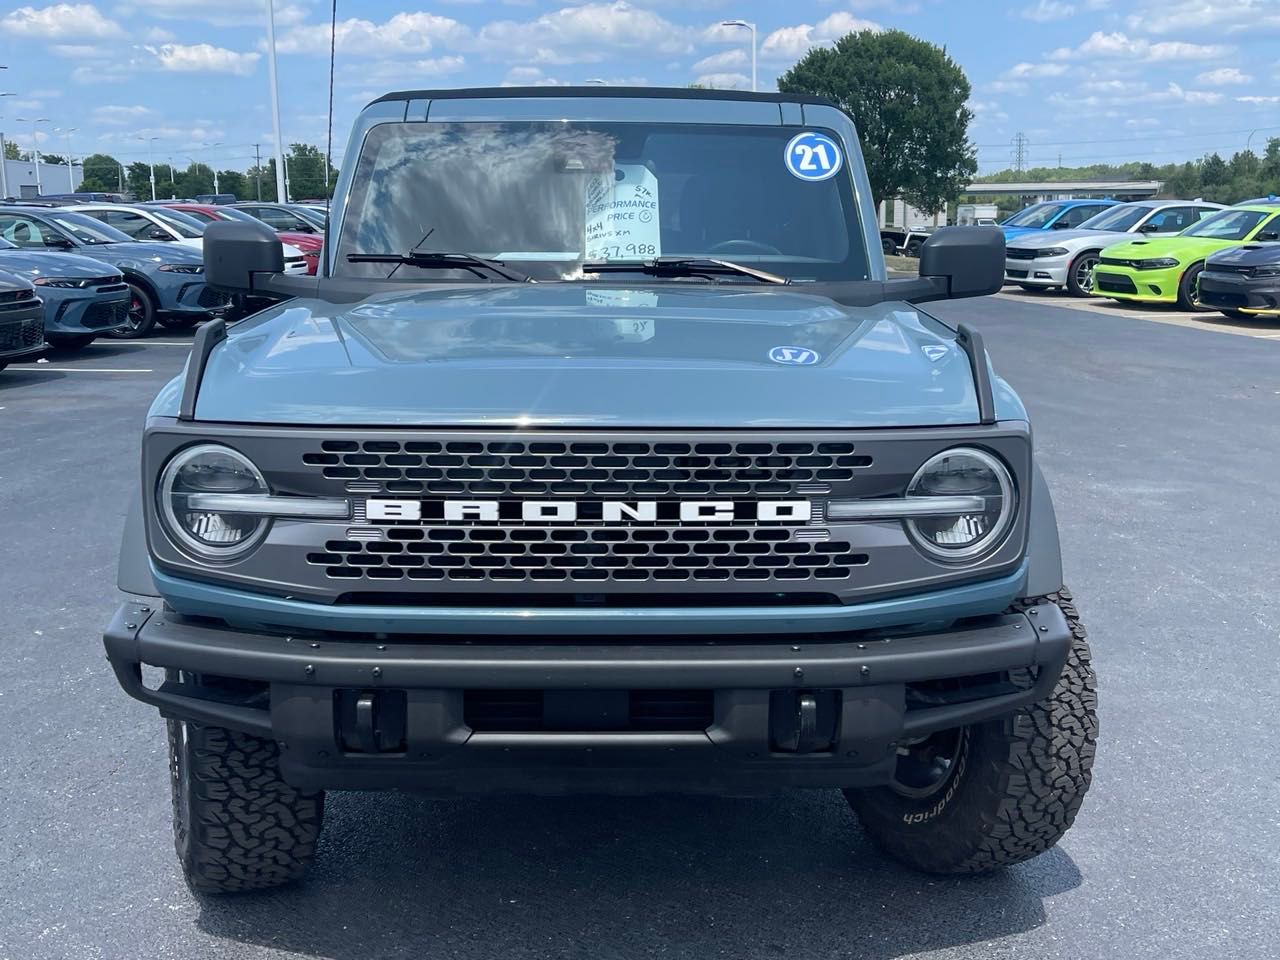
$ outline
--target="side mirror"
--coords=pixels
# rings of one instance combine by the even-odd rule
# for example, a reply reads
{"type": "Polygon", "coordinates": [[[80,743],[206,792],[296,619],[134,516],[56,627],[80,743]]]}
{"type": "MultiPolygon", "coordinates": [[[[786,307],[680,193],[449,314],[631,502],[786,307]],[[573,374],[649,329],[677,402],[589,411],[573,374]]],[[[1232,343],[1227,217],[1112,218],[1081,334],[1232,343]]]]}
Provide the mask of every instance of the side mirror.
{"type": "Polygon", "coordinates": [[[1050,225],[1052,230],[1070,229],[1072,225],[1065,221],[1060,219],[1050,225]]]}
{"type": "Polygon", "coordinates": [[[1254,238],[1255,241],[1262,242],[1271,242],[1280,241],[1280,232],[1272,231],[1265,231],[1257,234],[1254,238]]]}
{"type": "Polygon", "coordinates": [[[146,238],[152,241],[166,241],[174,239],[170,234],[158,227],[154,227],[147,231],[146,238]]]}
{"type": "Polygon", "coordinates": [[[282,244],[273,230],[264,223],[237,221],[215,221],[208,225],[203,236],[203,253],[206,285],[226,292],[250,294],[267,279],[265,275],[282,273],[284,269],[282,244]]]}
{"type": "Polygon", "coordinates": [[[72,241],[60,235],[53,234],[49,234],[44,237],[43,243],[47,247],[66,250],[73,247],[72,241]]]}
{"type": "Polygon", "coordinates": [[[1145,234],[1157,233],[1160,229],[1159,225],[1152,223],[1145,223],[1138,227],[1138,232],[1145,234]]]}
{"type": "Polygon", "coordinates": [[[962,298],[992,295],[1003,287],[1006,256],[1004,233],[997,227],[975,227],[945,227],[933,232],[920,248],[919,273],[921,278],[937,278],[946,281],[948,298],[962,298]]]}

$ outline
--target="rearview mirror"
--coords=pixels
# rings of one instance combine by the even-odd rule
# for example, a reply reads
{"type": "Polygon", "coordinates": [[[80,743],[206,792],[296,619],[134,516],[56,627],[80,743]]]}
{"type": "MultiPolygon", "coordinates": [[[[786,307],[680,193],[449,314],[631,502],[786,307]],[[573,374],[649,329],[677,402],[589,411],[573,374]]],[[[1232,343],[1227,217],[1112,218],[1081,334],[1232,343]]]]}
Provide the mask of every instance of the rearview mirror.
{"type": "Polygon", "coordinates": [[[269,275],[282,273],[284,269],[282,244],[273,230],[264,223],[239,221],[215,221],[208,225],[203,236],[203,255],[207,285],[226,292],[246,294],[252,293],[266,281],[269,275]]]}
{"type": "Polygon", "coordinates": [[[920,248],[919,273],[922,278],[937,278],[946,281],[948,298],[959,298],[985,296],[998,292],[1003,285],[1006,255],[1004,234],[998,227],[944,227],[933,232],[920,248]]]}

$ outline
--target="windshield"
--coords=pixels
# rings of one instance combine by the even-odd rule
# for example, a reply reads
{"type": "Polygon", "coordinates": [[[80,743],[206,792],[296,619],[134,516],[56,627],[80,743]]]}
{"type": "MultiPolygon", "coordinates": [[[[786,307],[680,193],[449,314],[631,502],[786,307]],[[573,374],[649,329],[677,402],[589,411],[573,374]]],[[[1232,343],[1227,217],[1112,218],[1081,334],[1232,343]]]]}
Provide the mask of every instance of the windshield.
{"type": "Polygon", "coordinates": [[[152,216],[166,224],[184,238],[198,238],[203,235],[205,224],[179,211],[167,211],[162,213],[157,211],[149,211],[152,216]]]}
{"type": "Polygon", "coordinates": [[[78,242],[89,245],[122,242],[132,242],[133,238],[115,228],[84,214],[65,212],[51,212],[44,215],[51,221],[75,238],[78,242]]]}
{"type": "Polygon", "coordinates": [[[1203,220],[1184,231],[1180,236],[1193,236],[1207,238],[1238,241],[1246,238],[1256,226],[1269,216],[1267,212],[1248,210],[1225,210],[1203,220]]]}
{"type": "Polygon", "coordinates": [[[1045,226],[1067,207],[1061,203],[1043,203],[1031,206],[1007,219],[1002,225],[1020,227],[1040,228],[1045,226]]]}
{"type": "Polygon", "coordinates": [[[1152,207],[1145,205],[1125,205],[1110,208],[1090,218],[1079,225],[1079,229],[1122,232],[1126,232],[1133,228],[1140,220],[1151,212],[1152,207]]]}
{"type": "MultiPolygon", "coordinates": [[[[579,270],[584,261],[633,261],[676,256],[726,259],[797,280],[859,280],[868,278],[868,261],[848,175],[806,179],[788,169],[787,150],[798,130],[780,127],[584,122],[477,122],[379,125],[369,132],[352,180],[337,256],[337,274],[402,279],[478,279],[464,272],[412,265],[348,263],[348,255],[405,252],[464,253],[500,261],[539,280],[600,278],[579,270]]],[[[820,164],[816,147],[805,147],[820,164]]],[[[826,134],[814,141],[828,147],[826,134]]],[[[725,282],[752,282],[725,276],[725,282]]]]}
{"type": "Polygon", "coordinates": [[[318,228],[323,228],[325,224],[325,215],[324,210],[309,206],[293,204],[286,207],[288,211],[311,223],[318,228]]]}

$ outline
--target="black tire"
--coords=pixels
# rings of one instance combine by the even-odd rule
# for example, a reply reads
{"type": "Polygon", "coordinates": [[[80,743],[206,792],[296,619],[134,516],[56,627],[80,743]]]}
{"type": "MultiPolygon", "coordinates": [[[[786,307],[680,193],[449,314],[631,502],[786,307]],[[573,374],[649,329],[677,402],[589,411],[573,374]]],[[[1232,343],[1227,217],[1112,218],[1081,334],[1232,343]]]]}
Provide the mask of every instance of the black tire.
{"type": "Polygon", "coordinates": [[[78,350],[87,347],[97,339],[97,335],[51,334],[46,334],[46,341],[53,347],[60,350],[78,350]]]}
{"type": "MultiPolygon", "coordinates": [[[[1008,716],[929,738],[942,746],[933,753],[934,758],[949,752],[950,762],[937,782],[913,791],[900,785],[845,791],[845,796],[875,843],[888,855],[914,868],[937,874],[975,874],[1022,862],[1051,849],[1072,824],[1090,785],[1097,736],[1096,689],[1087,635],[1066,588],[1038,601],[1020,601],[1015,610],[1043,601],[1056,603],[1068,619],[1074,637],[1071,652],[1056,687],[1047,699],[1008,716]]],[[[1029,670],[1020,670],[1010,679],[1028,685],[1034,680],[1029,670]]]]}
{"type": "Polygon", "coordinates": [[[193,892],[207,894],[251,891],[280,886],[301,876],[314,857],[323,817],[323,794],[299,790],[280,779],[277,746],[273,741],[221,728],[170,720],[168,725],[175,847],[187,881],[193,892]]]}
{"type": "Polygon", "coordinates": [[[897,244],[892,240],[888,238],[882,237],[882,250],[884,254],[891,255],[896,254],[897,248],[897,244]]]}
{"type": "Polygon", "coordinates": [[[1204,267],[1203,263],[1191,265],[1184,273],[1179,284],[1177,296],[1177,305],[1184,310],[1198,312],[1208,312],[1212,309],[1200,304],[1198,292],[1198,278],[1204,267]]]}
{"type": "Polygon", "coordinates": [[[185,330],[192,328],[203,318],[186,315],[162,315],[157,318],[159,325],[166,329],[178,331],[185,330]]]}
{"type": "Polygon", "coordinates": [[[919,258],[921,249],[923,245],[923,241],[917,240],[913,240],[907,245],[906,252],[906,256],[914,258],[919,258]]]}
{"type": "Polygon", "coordinates": [[[116,339],[140,339],[149,335],[156,324],[156,306],[153,298],[149,292],[139,284],[129,282],[130,300],[129,320],[126,326],[107,331],[107,335],[116,339]]]}
{"type": "Polygon", "coordinates": [[[1066,288],[1071,296],[1083,298],[1091,297],[1093,288],[1093,272],[1100,259],[1100,250],[1089,250],[1081,253],[1072,261],[1068,269],[1066,288]]]}

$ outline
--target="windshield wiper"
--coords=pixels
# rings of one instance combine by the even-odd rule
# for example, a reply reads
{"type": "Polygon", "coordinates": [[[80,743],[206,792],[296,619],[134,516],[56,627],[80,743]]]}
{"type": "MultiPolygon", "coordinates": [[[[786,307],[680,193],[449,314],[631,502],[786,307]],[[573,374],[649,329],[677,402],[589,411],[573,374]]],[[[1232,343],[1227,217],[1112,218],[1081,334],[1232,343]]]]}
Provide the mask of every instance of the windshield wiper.
{"type": "Polygon", "coordinates": [[[412,251],[402,254],[393,253],[349,254],[346,258],[349,263],[384,263],[429,268],[447,268],[468,270],[478,276],[485,276],[485,271],[513,282],[524,282],[531,279],[527,275],[507,267],[503,263],[465,253],[443,252],[412,251]]]}
{"type": "Polygon", "coordinates": [[[581,269],[584,273],[637,272],[653,276],[737,275],[750,277],[763,282],[778,284],[791,284],[791,279],[729,261],[710,258],[669,256],[643,260],[622,260],[590,261],[582,264],[581,269]]]}

